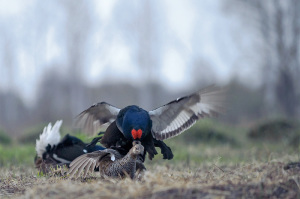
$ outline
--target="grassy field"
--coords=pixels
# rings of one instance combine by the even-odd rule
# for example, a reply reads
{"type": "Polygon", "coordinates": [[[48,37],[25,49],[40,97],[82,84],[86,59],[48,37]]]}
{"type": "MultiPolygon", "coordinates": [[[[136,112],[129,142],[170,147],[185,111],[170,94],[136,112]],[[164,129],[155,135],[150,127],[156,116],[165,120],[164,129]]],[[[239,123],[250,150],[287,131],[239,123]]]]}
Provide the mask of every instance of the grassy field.
{"type": "Polygon", "coordinates": [[[153,161],[147,160],[145,164],[147,170],[144,175],[135,180],[125,179],[104,179],[93,173],[88,179],[69,179],[63,176],[47,175],[39,175],[33,164],[33,159],[35,155],[34,145],[29,143],[25,144],[15,141],[8,145],[0,145],[0,198],[89,198],[93,197],[100,198],[199,198],[300,198],[300,165],[288,169],[284,167],[289,163],[299,161],[299,147],[294,141],[298,137],[299,129],[294,129],[292,133],[282,130],[283,137],[274,140],[265,136],[263,138],[249,139],[249,128],[234,127],[205,120],[194,127],[189,131],[175,138],[166,141],[175,154],[173,160],[163,160],[161,155],[156,156],[153,161]]]}

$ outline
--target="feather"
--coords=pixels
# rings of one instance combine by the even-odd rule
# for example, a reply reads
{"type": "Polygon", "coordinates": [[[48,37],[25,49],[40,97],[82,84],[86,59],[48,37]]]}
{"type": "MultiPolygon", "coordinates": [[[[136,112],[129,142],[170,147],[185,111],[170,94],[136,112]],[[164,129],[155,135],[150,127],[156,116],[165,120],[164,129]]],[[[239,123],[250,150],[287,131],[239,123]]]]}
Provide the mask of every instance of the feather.
{"type": "Polygon", "coordinates": [[[132,148],[126,156],[121,156],[120,153],[112,149],[108,149],[101,151],[97,151],[90,153],[84,154],[77,158],[70,164],[70,168],[68,172],[71,175],[68,177],[72,178],[75,174],[77,179],[84,170],[83,178],[85,178],[88,172],[94,170],[94,168],[99,166],[99,170],[101,175],[117,177],[126,175],[124,174],[130,172],[132,179],[136,170],[136,165],[137,155],[144,153],[144,148],[139,142],[137,145],[136,142],[132,148]]]}
{"type": "Polygon", "coordinates": [[[40,136],[38,140],[36,140],[36,148],[37,156],[41,158],[42,158],[44,152],[46,152],[46,148],[49,144],[52,147],[58,144],[61,138],[60,133],[60,131],[59,131],[62,124],[62,120],[59,120],[58,122],[57,120],[52,129],[52,124],[50,123],[43,129],[43,133],[40,136]]]}
{"type": "Polygon", "coordinates": [[[101,127],[104,128],[101,130],[105,130],[108,126],[111,123],[115,120],[120,110],[120,109],[109,104],[105,102],[101,102],[93,105],[89,108],[80,113],[76,118],[76,123],[75,121],[76,126],[83,129],[85,133],[92,135],[97,134],[101,127]]]}
{"type": "MultiPolygon", "coordinates": [[[[86,165],[83,177],[85,178],[89,170],[90,172],[91,168],[90,168],[94,161],[94,160],[90,158],[87,165],[86,165]]],[[[93,169],[94,171],[94,166],[93,169]]]]}
{"type": "Polygon", "coordinates": [[[199,119],[205,117],[214,117],[225,111],[224,104],[225,89],[220,88],[213,85],[187,96],[183,97],[175,100],[163,106],[149,112],[152,123],[152,129],[151,129],[153,137],[158,140],[162,140],[174,137],[180,134],[192,126],[199,119]]]}
{"type": "Polygon", "coordinates": [[[72,178],[77,171],[76,179],[79,176],[80,174],[84,169],[84,177],[90,169],[91,172],[96,167],[98,163],[101,159],[103,157],[110,154],[111,156],[112,154],[110,153],[114,150],[109,149],[105,149],[107,150],[97,151],[90,153],[84,154],[80,156],[71,162],[69,166],[70,168],[68,172],[70,174],[70,178],[72,178]]]}

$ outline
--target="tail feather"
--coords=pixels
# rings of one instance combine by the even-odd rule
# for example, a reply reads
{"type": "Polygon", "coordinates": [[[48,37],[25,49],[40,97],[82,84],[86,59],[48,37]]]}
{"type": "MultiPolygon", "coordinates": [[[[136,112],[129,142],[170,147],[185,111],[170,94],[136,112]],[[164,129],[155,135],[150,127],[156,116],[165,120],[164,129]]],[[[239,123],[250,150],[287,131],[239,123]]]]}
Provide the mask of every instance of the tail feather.
{"type": "Polygon", "coordinates": [[[58,144],[61,138],[60,133],[59,131],[62,124],[62,120],[59,120],[58,122],[57,120],[52,129],[52,124],[50,123],[43,129],[43,133],[40,136],[39,140],[36,140],[36,149],[37,155],[38,157],[42,157],[44,152],[46,151],[46,147],[49,145],[52,147],[58,144]]]}

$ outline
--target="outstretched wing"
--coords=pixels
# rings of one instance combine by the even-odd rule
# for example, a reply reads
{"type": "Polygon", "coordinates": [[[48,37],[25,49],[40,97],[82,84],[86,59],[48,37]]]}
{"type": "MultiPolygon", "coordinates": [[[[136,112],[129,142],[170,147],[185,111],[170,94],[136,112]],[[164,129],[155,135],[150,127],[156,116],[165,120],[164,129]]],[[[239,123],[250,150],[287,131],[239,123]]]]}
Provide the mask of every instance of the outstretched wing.
{"type": "Polygon", "coordinates": [[[216,116],[220,113],[224,112],[223,104],[224,100],[225,90],[218,87],[212,85],[192,94],[188,96],[183,97],[173,101],[163,106],[149,112],[152,123],[152,134],[154,138],[158,140],[162,140],[170,138],[176,136],[180,134],[184,131],[189,128],[199,119],[205,117],[216,116]]]}
{"type": "Polygon", "coordinates": [[[88,171],[93,172],[94,169],[100,166],[100,160],[107,156],[110,156],[113,162],[115,158],[115,156],[112,152],[111,154],[111,149],[105,149],[107,150],[97,151],[90,153],[84,154],[80,156],[71,162],[69,166],[70,168],[68,172],[70,174],[70,178],[72,178],[77,171],[76,178],[78,178],[82,172],[83,170],[84,172],[83,178],[84,177],[85,178],[88,172],[88,171]]]}
{"type": "Polygon", "coordinates": [[[85,133],[94,135],[94,134],[98,133],[99,129],[105,125],[103,124],[107,124],[106,127],[116,119],[120,109],[109,104],[105,102],[101,102],[91,106],[91,107],[85,110],[76,117],[76,126],[81,128],[83,129],[85,133]]]}

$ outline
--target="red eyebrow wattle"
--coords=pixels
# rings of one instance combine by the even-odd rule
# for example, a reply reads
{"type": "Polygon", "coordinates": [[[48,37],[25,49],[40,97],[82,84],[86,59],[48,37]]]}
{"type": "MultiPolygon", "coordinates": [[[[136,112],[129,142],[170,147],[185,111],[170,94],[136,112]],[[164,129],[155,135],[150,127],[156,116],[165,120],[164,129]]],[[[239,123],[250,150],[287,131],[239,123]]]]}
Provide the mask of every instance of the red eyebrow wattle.
{"type": "Polygon", "coordinates": [[[137,139],[138,137],[138,132],[134,129],[133,128],[131,132],[133,139],[137,139]]]}
{"type": "Polygon", "coordinates": [[[140,129],[138,129],[137,134],[138,138],[141,139],[142,135],[142,130],[140,129]]]}
{"type": "Polygon", "coordinates": [[[141,139],[142,135],[142,130],[140,129],[136,130],[134,129],[133,128],[131,132],[133,139],[141,139]]]}

